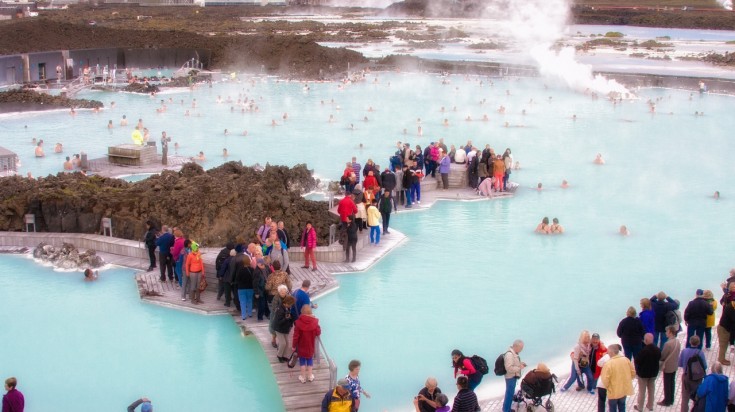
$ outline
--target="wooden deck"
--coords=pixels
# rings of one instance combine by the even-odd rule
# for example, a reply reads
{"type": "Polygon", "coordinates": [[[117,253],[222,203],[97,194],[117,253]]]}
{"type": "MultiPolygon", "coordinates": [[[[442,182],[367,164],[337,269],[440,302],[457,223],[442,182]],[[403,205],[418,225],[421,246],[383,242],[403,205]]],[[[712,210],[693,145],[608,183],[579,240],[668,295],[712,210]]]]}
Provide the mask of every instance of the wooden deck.
{"type": "Polygon", "coordinates": [[[107,177],[112,177],[129,174],[140,173],[159,173],[164,170],[179,170],[184,164],[193,161],[190,157],[179,156],[169,154],[167,157],[167,166],[161,165],[161,155],[156,155],[157,160],[152,164],[146,164],[137,166],[133,165],[122,165],[110,163],[107,157],[92,159],[89,160],[89,170],[94,174],[107,177]]]}

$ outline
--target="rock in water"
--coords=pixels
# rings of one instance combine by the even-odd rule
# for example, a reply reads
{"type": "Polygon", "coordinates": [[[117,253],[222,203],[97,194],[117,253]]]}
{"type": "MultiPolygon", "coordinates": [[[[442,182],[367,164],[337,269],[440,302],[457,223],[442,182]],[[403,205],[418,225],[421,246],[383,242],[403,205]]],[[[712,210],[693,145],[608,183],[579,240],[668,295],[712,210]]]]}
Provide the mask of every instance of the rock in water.
{"type": "Polygon", "coordinates": [[[34,258],[53,263],[55,267],[69,270],[72,269],[78,269],[97,268],[103,266],[105,263],[101,257],[97,256],[95,251],[90,249],[80,254],[78,250],[73,244],[68,243],[64,243],[62,247],[56,248],[43,242],[34,249],[33,254],[34,258]]]}

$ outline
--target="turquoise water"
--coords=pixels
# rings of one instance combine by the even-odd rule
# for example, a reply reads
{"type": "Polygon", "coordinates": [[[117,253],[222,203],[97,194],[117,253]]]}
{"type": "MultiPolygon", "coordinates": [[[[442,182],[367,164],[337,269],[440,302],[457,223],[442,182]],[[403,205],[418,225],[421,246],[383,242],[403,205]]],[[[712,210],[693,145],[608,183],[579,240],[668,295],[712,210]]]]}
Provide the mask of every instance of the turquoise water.
{"type": "MultiPolygon", "coordinates": [[[[61,170],[59,154],[33,159],[30,139],[35,135],[53,143],[58,136],[70,152],[85,149],[93,157],[103,155],[108,144],[128,142],[132,127],[140,116],[156,138],[165,129],[180,145],[179,154],[193,155],[204,149],[208,168],[225,161],[218,153],[227,146],[230,158],[247,163],[306,164],[322,177],[337,178],[353,154],[363,162],[371,157],[385,166],[397,140],[423,146],[443,136],[447,144],[463,145],[470,138],[480,147],[488,143],[498,151],[510,147],[523,168],[510,176],[521,186],[513,199],[476,203],[441,203],[424,213],[400,213],[391,220],[410,240],[366,273],[340,276],[340,290],[322,299],[317,314],[321,319],[327,347],[345,374],[347,362],[354,357],[363,360],[362,381],[375,398],[363,402],[365,411],[404,410],[428,375],[436,375],[443,390],[453,392],[449,353],[454,348],[483,355],[490,363],[516,337],[527,341],[523,356],[527,363],[549,362],[558,375],[568,372],[566,356],[584,327],[610,337],[629,304],[637,307],[639,298],[664,290],[686,303],[696,288],[715,289],[732,264],[727,257],[732,249],[733,171],[729,157],[735,148],[729,132],[735,127],[731,97],[658,89],[638,90],[639,99],[615,104],[533,79],[482,79],[451,76],[449,85],[434,75],[380,73],[368,76],[368,82],[340,87],[335,83],[311,83],[307,92],[301,83],[288,83],[266,78],[150,97],[90,92],[83,96],[116,101],[116,108],[98,114],[80,111],[73,119],[67,112],[6,116],[0,126],[7,137],[3,144],[21,154],[24,168],[37,175],[61,170]],[[230,113],[229,104],[216,104],[217,96],[237,98],[239,92],[255,99],[259,112],[230,113]],[[536,236],[532,231],[543,216],[558,217],[568,233],[557,237],[536,236]],[[131,120],[128,128],[105,129],[109,118],[117,124],[124,113],[131,120]],[[155,114],[160,98],[176,101],[165,114],[155,114]],[[615,234],[622,223],[633,233],[626,239],[615,234]],[[599,167],[591,162],[599,151],[608,163],[599,167]],[[656,114],[650,113],[646,100],[656,100],[656,114]],[[710,198],[715,189],[723,193],[719,202],[710,198]],[[570,182],[570,189],[558,188],[563,178],[570,182]],[[425,135],[416,136],[419,117],[425,135]],[[541,193],[533,189],[539,181],[546,187],[541,193]],[[501,104],[507,109],[503,116],[495,111],[501,104]],[[200,108],[190,108],[195,97],[200,108]],[[478,121],[486,113],[490,121],[478,121]]],[[[251,369],[223,365],[216,373],[214,365],[206,371],[220,377],[238,373],[249,382],[263,379],[251,369]]],[[[123,383],[103,394],[127,400],[150,387],[120,389],[123,383]]],[[[161,314],[157,324],[171,324],[169,317],[190,316],[147,306],[143,310],[161,314]]],[[[502,379],[487,377],[479,392],[490,395],[502,379]]],[[[160,329],[160,339],[177,339],[180,329],[160,329]]],[[[269,402],[279,398],[274,388],[261,396],[269,402]]],[[[122,377],[128,386],[135,372],[125,372],[122,377]]],[[[139,304],[134,296],[128,304],[139,304]]]]}
{"type": "Polygon", "coordinates": [[[19,388],[25,395],[27,409],[34,411],[58,411],[87,410],[108,411],[123,410],[133,401],[143,396],[150,398],[156,410],[167,411],[207,410],[226,411],[246,410],[275,411],[284,410],[278,390],[260,345],[254,338],[243,338],[229,316],[201,316],[141,303],[129,269],[112,269],[101,272],[99,281],[84,283],[81,273],[57,272],[37,265],[30,259],[17,256],[1,256],[0,299],[6,312],[0,334],[3,346],[0,356],[3,376],[17,376],[19,388]]]}

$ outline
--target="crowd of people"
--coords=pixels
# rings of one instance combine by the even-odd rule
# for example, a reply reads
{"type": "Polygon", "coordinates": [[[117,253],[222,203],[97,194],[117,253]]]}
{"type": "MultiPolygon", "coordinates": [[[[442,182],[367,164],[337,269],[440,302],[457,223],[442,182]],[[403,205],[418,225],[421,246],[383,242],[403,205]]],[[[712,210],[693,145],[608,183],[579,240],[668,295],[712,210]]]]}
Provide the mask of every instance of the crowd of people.
{"type": "MultiPolygon", "coordinates": [[[[467,186],[475,190],[478,194],[489,196],[494,192],[501,192],[510,190],[508,179],[514,166],[513,157],[509,148],[501,155],[496,153],[488,144],[481,150],[472,144],[471,140],[457,149],[453,144],[448,149],[442,138],[435,142],[430,142],[423,150],[419,144],[412,149],[409,143],[397,142],[395,154],[388,159],[388,166],[381,170],[381,166],[368,159],[363,167],[354,156],[346,165],[340,179],[340,184],[346,195],[353,194],[368,206],[387,191],[396,211],[398,203],[406,208],[411,208],[413,204],[421,204],[421,181],[428,177],[440,179],[442,189],[448,189],[451,163],[465,165],[467,172],[467,186]]],[[[519,168],[517,161],[515,168],[519,168]]]]}

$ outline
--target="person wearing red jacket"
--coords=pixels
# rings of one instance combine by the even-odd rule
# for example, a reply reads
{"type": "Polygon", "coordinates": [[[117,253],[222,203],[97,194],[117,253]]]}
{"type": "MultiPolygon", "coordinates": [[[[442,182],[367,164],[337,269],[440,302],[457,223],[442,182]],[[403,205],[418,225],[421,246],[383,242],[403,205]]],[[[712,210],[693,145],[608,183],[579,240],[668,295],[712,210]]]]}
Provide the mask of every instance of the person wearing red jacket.
{"type": "Polygon", "coordinates": [[[302,235],[301,240],[301,248],[304,253],[305,262],[303,268],[309,269],[310,258],[313,265],[312,271],[317,271],[317,266],[315,256],[315,250],[317,243],[317,239],[315,230],[313,227],[311,222],[307,222],[306,227],[302,235]]]}
{"type": "Polygon", "coordinates": [[[380,190],[380,186],[372,170],[370,170],[365,178],[363,185],[364,189],[372,191],[374,195],[375,194],[380,190]]]}
{"type": "Polygon", "coordinates": [[[313,370],[313,358],[315,353],[316,339],[321,333],[321,329],[317,318],[313,316],[311,306],[309,305],[303,305],[300,316],[295,322],[292,349],[298,354],[300,367],[299,381],[304,384],[307,380],[311,383],[314,379],[313,370]]]}
{"type": "Polygon", "coordinates": [[[354,201],[353,197],[353,193],[347,193],[343,199],[338,203],[337,209],[337,213],[339,214],[343,227],[346,227],[348,222],[348,217],[357,214],[357,207],[354,201]]]}

